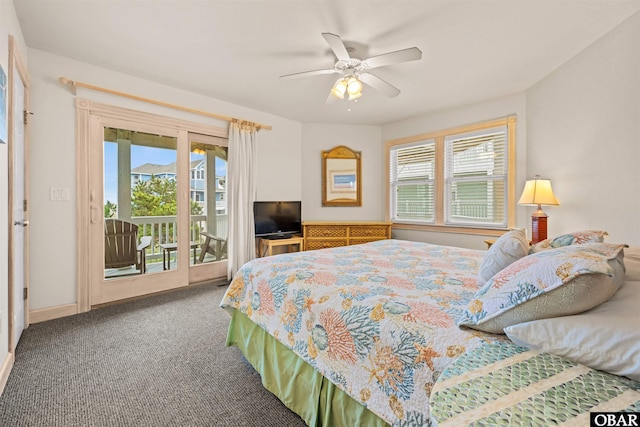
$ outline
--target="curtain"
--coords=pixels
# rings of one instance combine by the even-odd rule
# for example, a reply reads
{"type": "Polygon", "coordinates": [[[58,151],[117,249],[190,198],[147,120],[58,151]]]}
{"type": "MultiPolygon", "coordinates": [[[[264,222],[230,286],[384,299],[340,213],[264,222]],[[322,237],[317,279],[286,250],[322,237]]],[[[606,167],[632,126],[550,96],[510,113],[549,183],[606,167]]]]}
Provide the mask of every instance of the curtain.
{"type": "Polygon", "coordinates": [[[256,169],[257,165],[256,146],[257,130],[255,124],[241,121],[235,120],[230,122],[228,152],[228,229],[228,279],[232,278],[241,266],[256,256],[253,205],[256,198],[256,169]]]}

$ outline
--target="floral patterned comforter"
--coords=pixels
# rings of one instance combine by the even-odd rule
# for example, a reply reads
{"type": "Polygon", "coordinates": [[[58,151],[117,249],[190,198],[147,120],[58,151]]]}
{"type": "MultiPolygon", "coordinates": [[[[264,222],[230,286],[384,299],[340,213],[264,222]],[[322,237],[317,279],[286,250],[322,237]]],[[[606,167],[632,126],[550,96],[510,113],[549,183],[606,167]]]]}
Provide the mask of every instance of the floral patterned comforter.
{"type": "Polygon", "coordinates": [[[220,305],[239,310],[302,358],[344,391],[391,425],[398,426],[428,425],[429,417],[428,397],[439,374],[461,354],[486,342],[496,341],[497,336],[457,327],[456,321],[477,290],[477,274],[484,252],[480,251],[399,240],[385,240],[360,245],[287,254],[253,260],[242,267],[235,276],[220,305]]]}

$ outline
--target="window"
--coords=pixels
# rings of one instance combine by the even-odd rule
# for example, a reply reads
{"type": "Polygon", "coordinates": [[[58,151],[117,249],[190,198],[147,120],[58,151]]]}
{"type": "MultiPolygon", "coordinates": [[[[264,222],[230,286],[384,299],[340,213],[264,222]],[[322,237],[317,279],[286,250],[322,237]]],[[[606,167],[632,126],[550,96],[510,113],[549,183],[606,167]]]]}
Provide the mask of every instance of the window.
{"type": "Polygon", "coordinates": [[[514,200],[515,118],[512,117],[450,130],[387,142],[389,183],[389,217],[397,227],[406,224],[410,226],[497,229],[512,227],[514,222],[514,200]]]}
{"type": "Polygon", "coordinates": [[[408,221],[414,221],[433,224],[435,220],[435,140],[429,140],[400,146],[391,150],[391,184],[393,220],[408,221]]]}

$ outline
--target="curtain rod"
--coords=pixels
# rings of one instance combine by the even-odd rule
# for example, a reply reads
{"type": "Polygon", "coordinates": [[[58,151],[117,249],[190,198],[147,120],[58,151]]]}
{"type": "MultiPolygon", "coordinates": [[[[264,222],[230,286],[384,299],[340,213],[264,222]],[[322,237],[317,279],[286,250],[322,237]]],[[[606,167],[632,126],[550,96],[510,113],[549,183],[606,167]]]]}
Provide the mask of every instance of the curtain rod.
{"type": "Polygon", "coordinates": [[[245,120],[217,114],[190,108],[138,96],[123,92],[113,90],[80,82],[74,81],[62,76],[57,80],[64,85],[71,85],[74,95],[77,87],[89,89],[136,100],[161,106],[188,112],[205,116],[230,122],[235,121],[248,124],[256,127],[257,130],[272,130],[271,126],[245,120]]]}

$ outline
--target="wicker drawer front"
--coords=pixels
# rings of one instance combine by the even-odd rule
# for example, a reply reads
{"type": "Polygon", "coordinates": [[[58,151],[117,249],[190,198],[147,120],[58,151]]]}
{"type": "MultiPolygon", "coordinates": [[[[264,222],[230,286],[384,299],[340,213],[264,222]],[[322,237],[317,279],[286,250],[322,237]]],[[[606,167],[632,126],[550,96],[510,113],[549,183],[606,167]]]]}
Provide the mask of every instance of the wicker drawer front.
{"type": "Polygon", "coordinates": [[[306,233],[305,237],[323,237],[332,238],[347,237],[347,228],[343,226],[311,226],[307,227],[305,231],[306,233]]]}
{"type": "Polygon", "coordinates": [[[376,238],[367,238],[369,239],[364,238],[350,239],[350,245],[362,244],[365,243],[381,240],[385,240],[387,238],[383,237],[380,237],[376,238]]]}
{"type": "Polygon", "coordinates": [[[311,250],[337,247],[346,246],[347,244],[346,240],[313,240],[307,239],[305,243],[305,250],[311,250]]]}
{"type": "Polygon", "coordinates": [[[350,237],[374,237],[387,238],[387,233],[388,227],[382,226],[350,226],[350,237]]]}

